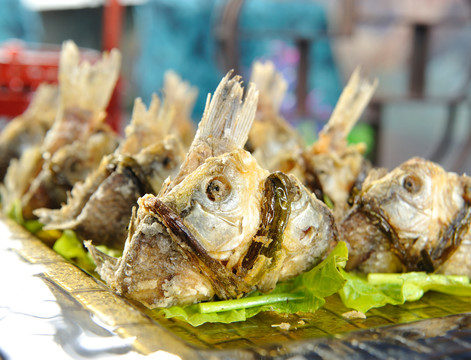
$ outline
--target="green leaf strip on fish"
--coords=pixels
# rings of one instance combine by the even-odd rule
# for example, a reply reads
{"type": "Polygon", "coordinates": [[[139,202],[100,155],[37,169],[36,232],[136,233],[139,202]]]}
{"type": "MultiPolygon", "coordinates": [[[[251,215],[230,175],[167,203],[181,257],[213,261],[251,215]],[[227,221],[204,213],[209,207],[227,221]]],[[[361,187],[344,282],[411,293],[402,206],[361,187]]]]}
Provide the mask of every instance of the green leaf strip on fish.
{"type": "Polygon", "coordinates": [[[465,202],[463,207],[445,230],[437,245],[430,255],[429,255],[435,270],[448,259],[457,250],[468,231],[471,224],[471,201],[464,196],[465,202]]]}
{"type": "Polygon", "coordinates": [[[283,235],[289,220],[292,198],[288,187],[290,183],[288,176],[281,172],[275,172],[266,179],[262,207],[262,215],[260,227],[242,263],[242,274],[246,274],[253,266],[259,255],[263,255],[271,260],[270,265],[262,269],[263,273],[258,274],[257,278],[275,266],[277,258],[277,254],[281,249],[283,239],[283,235]],[[264,239],[267,241],[257,241],[257,239],[264,239]]]}

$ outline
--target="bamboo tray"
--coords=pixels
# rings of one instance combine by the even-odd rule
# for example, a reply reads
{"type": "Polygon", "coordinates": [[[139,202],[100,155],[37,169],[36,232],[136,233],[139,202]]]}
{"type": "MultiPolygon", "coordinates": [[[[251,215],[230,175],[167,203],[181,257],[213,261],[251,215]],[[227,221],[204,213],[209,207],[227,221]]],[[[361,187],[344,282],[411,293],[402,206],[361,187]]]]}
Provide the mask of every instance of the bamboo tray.
{"type": "Polygon", "coordinates": [[[3,284],[0,296],[0,327],[20,317],[34,318],[35,324],[46,324],[46,331],[20,332],[0,333],[5,345],[0,344],[0,355],[15,357],[15,347],[4,346],[12,341],[30,341],[40,337],[44,347],[48,340],[70,358],[99,358],[115,354],[133,356],[140,355],[145,358],[197,359],[343,359],[380,359],[403,358],[413,359],[452,358],[471,358],[471,298],[452,296],[430,292],[422,300],[399,306],[388,306],[368,311],[366,319],[346,319],[341,315],[348,311],[337,296],[330,296],[323,308],[311,314],[285,316],[266,312],[244,322],[229,324],[205,324],[196,328],[179,320],[165,319],[137,304],[114,294],[100,281],[68,262],[16,223],[0,215],[0,268],[3,284]],[[282,323],[290,324],[288,331],[276,326],[282,323]],[[45,303],[47,308],[53,306],[54,310],[44,310],[45,303]],[[36,286],[29,285],[32,280],[36,286]]]}

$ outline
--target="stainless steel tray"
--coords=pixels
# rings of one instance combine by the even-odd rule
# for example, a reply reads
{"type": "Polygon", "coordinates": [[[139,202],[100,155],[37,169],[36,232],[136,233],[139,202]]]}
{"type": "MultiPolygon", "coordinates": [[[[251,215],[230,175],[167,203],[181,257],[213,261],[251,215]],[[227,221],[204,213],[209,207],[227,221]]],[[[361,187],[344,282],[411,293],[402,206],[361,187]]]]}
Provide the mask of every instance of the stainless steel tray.
{"type": "Polygon", "coordinates": [[[46,352],[76,359],[95,358],[106,358],[117,355],[121,358],[141,356],[146,358],[193,359],[332,359],[386,359],[397,358],[420,359],[445,358],[471,358],[471,298],[451,296],[430,292],[422,300],[399,306],[388,306],[368,311],[366,319],[348,320],[341,315],[347,311],[337,296],[328,297],[326,305],[315,313],[285,316],[267,312],[241,323],[226,324],[205,324],[196,328],[177,320],[163,318],[135,303],[116,295],[97,279],[68,262],[13,221],[0,216],[0,270],[2,274],[2,289],[0,295],[0,358],[22,358],[29,353],[46,352]],[[291,324],[288,331],[274,325],[281,323],[291,324]]]}

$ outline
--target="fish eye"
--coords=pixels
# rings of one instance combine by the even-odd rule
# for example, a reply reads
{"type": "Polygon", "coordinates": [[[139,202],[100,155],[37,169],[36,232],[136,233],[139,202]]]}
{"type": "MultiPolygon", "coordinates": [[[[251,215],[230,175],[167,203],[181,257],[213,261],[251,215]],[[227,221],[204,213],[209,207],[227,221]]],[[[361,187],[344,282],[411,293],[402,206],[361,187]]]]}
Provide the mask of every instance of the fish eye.
{"type": "Polygon", "coordinates": [[[403,183],[402,184],[404,188],[405,189],[410,193],[415,193],[419,191],[422,185],[422,182],[418,176],[412,175],[408,175],[403,179],[403,183]]]}
{"type": "Polygon", "coordinates": [[[206,194],[209,200],[214,202],[218,201],[218,202],[223,200],[227,198],[231,192],[231,187],[228,181],[225,177],[215,177],[209,181],[206,187],[206,194]]]}

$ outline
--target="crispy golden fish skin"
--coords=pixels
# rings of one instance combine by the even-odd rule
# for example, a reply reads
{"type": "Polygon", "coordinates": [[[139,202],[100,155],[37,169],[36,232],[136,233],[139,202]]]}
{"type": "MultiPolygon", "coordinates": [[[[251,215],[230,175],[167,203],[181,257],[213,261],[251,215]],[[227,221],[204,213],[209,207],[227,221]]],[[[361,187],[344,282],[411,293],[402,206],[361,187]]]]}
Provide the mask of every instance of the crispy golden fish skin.
{"type": "Polygon", "coordinates": [[[454,173],[447,172],[437,164],[417,157],[409,160],[390,172],[382,176],[376,172],[366,179],[351,211],[339,226],[341,237],[348,242],[352,250],[350,267],[361,266],[368,271],[424,271],[471,276],[470,230],[471,213],[470,198],[470,178],[464,175],[460,176],[454,173]],[[364,238],[355,233],[354,222],[358,223],[355,228],[362,228],[364,238]],[[366,248],[366,255],[360,253],[366,248]]]}
{"type": "Polygon", "coordinates": [[[242,92],[238,77],[230,79],[228,74],[222,81],[208,106],[186,160],[178,176],[167,184],[158,196],[147,195],[139,199],[139,208],[133,216],[122,259],[111,259],[88,243],[86,244],[95,260],[98,272],[111,288],[119,293],[142,302],[150,308],[198,302],[216,297],[222,299],[237,298],[255,289],[270,291],[278,281],[292,277],[310,268],[320,261],[337,240],[332,212],[307,191],[296,178],[279,172],[271,173],[261,168],[253,156],[242,148],[255,112],[257,94],[250,85],[245,101],[241,104],[242,92]]]}

